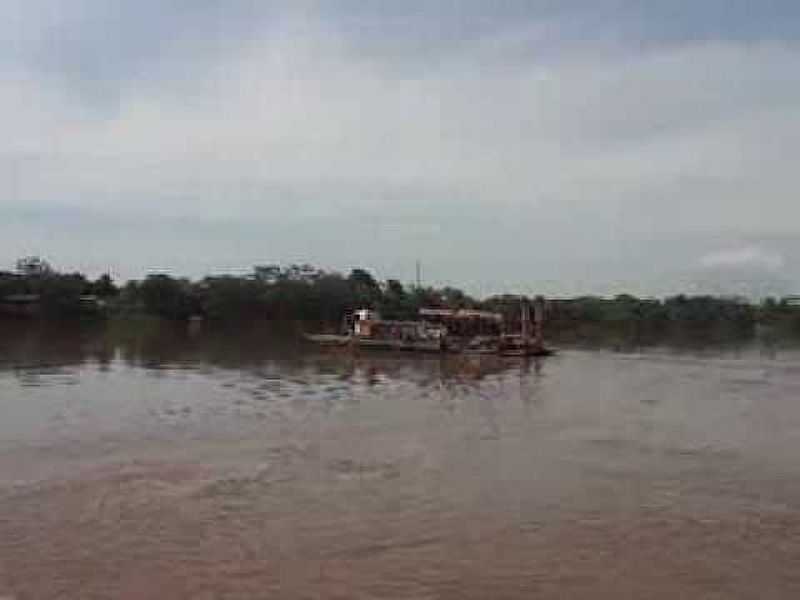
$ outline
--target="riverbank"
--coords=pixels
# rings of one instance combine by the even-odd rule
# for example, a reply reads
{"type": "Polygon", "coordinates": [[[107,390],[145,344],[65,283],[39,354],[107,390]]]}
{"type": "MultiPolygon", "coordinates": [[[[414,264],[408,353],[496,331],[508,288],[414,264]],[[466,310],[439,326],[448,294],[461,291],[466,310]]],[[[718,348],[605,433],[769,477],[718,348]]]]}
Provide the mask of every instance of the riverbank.
{"type": "MultiPolygon", "coordinates": [[[[117,285],[107,274],[93,281],[80,273],[58,273],[47,262],[35,257],[24,260],[16,273],[0,273],[0,312],[28,318],[73,321],[97,319],[132,320],[155,318],[177,322],[199,321],[219,323],[316,323],[319,327],[340,328],[344,318],[355,310],[367,308],[377,311],[384,319],[401,321],[417,319],[421,309],[476,310],[499,313],[510,330],[519,330],[521,304],[530,303],[535,298],[503,293],[476,299],[457,287],[406,285],[395,279],[380,281],[364,269],[354,268],[347,275],[306,265],[260,266],[243,275],[215,275],[193,280],[162,273],[117,285]]],[[[661,299],[620,294],[613,297],[548,298],[544,317],[550,332],[580,332],[589,329],[627,329],[647,334],[673,328],[747,330],[760,326],[800,334],[800,303],[796,297],[768,298],[756,303],[743,298],[677,295],[661,299]]]]}

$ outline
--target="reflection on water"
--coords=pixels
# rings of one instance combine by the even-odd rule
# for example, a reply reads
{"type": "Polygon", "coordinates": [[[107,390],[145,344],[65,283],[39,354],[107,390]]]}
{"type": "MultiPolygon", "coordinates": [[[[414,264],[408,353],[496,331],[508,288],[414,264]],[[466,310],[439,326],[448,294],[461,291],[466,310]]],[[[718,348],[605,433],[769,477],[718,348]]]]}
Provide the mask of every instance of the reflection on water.
{"type": "Polygon", "coordinates": [[[466,396],[484,397],[490,387],[508,376],[519,381],[520,397],[529,398],[543,366],[540,359],[501,359],[497,357],[354,353],[319,349],[301,342],[297,337],[268,329],[194,332],[178,326],[163,325],[144,332],[98,328],[19,327],[16,335],[3,337],[0,365],[0,405],[8,416],[0,425],[0,443],[16,440],[48,444],[66,438],[81,440],[100,434],[161,435],[181,424],[202,432],[228,426],[242,430],[261,422],[303,422],[317,415],[329,414],[375,396],[402,402],[411,396],[434,401],[452,411],[466,396]],[[29,399],[21,403],[15,389],[29,399]]]}
{"type": "Polygon", "coordinates": [[[26,598],[268,598],[795,597],[800,582],[793,573],[800,554],[800,483],[795,457],[800,438],[800,355],[785,344],[741,340],[721,345],[655,344],[647,348],[566,348],[555,358],[536,360],[319,351],[273,329],[200,330],[144,324],[62,328],[4,323],[0,344],[0,594],[26,598]]]}

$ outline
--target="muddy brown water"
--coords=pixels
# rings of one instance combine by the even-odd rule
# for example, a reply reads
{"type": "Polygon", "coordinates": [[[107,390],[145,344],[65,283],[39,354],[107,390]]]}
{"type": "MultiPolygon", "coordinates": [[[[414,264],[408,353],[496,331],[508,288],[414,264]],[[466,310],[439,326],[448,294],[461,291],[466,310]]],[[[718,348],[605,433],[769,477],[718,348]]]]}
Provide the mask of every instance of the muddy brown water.
{"type": "Polygon", "coordinates": [[[209,334],[179,330],[109,335],[106,331],[55,332],[26,326],[6,329],[0,340],[0,598],[28,599],[461,598],[796,598],[800,589],[800,353],[790,349],[764,351],[759,345],[630,351],[564,349],[557,357],[534,361],[372,354],[323,353],[263,332],[209,334]]]}

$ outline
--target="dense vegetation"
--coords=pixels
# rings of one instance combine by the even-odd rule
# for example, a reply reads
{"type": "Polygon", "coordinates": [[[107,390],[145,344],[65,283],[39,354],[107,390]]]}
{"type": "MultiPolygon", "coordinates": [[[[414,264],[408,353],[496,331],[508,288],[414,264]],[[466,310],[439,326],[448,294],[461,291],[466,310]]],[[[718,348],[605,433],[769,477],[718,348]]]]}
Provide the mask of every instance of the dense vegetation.
{"type": "MultiPolygon", "coordinates": [[[[93,281],[80,273],[59,273],[46,262],[35,257],[19,260],[15,272],[0,272],[0,309],[26,303],[35,303],[38,314],[48,317],[71,318],[83,315],[151,316],[171,320],[184,320],[194,317],[220,321],[246,320],[301,321],[337,326],[347,312],[359,307],[372,307],[390,319],[414,319],[421,307],[475,308],[503,312],[511,323],[519,316],[519,297],[508,295],[478,300],[458,289],[408,286],[397,280],[378,281],[367,270],[355,268],[348,275],[320,270],[309,265],[259,266],[246,276],[211,276],[195,281],[163,274],[153,274],[140,281],[129,281],[119,288],[107,274],[93,281]]],[[[548,301],[548,327],[554,331],[591,327],[631,327],[644,330],[656,330],[677,324],[695,327],[723,326],[737,328],[751,328],[758,323],[800,332],[800,308],[788,299],[767,299],[758,306],[740,299],[703,296],[677,296],[661,300],[621,295],[614,298],[584,297],[548,301]]]]}
{"type": "Polygon", "coordinates": [[[8,310],[19,309],[23,314],[25,308],[35,309],[35,314],[51,317],[74,317],[86,314],[99,314],[107,300],[116,296],[117,290],[110,276],[104,275],[93,282],[81,273],[58,273],[47,262],[36,257],[18,260],[15,272],[0,272],[0,308],[8,310]]]}

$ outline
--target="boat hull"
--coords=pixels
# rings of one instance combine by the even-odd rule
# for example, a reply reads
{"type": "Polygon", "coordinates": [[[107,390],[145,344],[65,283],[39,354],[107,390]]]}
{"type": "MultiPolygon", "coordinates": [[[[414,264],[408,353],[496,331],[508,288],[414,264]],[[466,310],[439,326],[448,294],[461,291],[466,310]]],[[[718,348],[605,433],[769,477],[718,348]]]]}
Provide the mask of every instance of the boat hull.
{"type": "Polygon", "coordinates": [[[556,352],[552,349],[544,347],[532,347],[530,348],[522,348],[504,349],[499,351],[500,356],[515,357],[544,357],[553,355],[556,352]]]}
{"type": "Polygon", "coordinates": [[[344,346],[348,345],[352,339],[351,336],[331,334],[305,334],[305,339],[311,342],[324,346],[332,346],[330,347],[344,346]]]}
{"type": "Polygon", "coordinates": [[[345,335],[329,334],[305,334],[305,339],[324,347],[347,347],[357,349],[368,349],[426,353],[443,353],[447,352],[469,354],[490,354],[510,357],[531,356],[551,356],[554,352],[551,348],[535,345],[520,345],[500,346],[492,344],[487,344],[476,347],[449,345],[439,340],[408,340],[385,338],[371,338],[345,335]]]}
{"type": "Polygon", "coordinates": [[[419,352],[443,352],[444,348],[439,340],[407,340],[372,338],[354,336],[327,334],[306,334],[305,339],[320,345],[330,347],[341,347],[348,346],[354,348],[419,352]]]}

